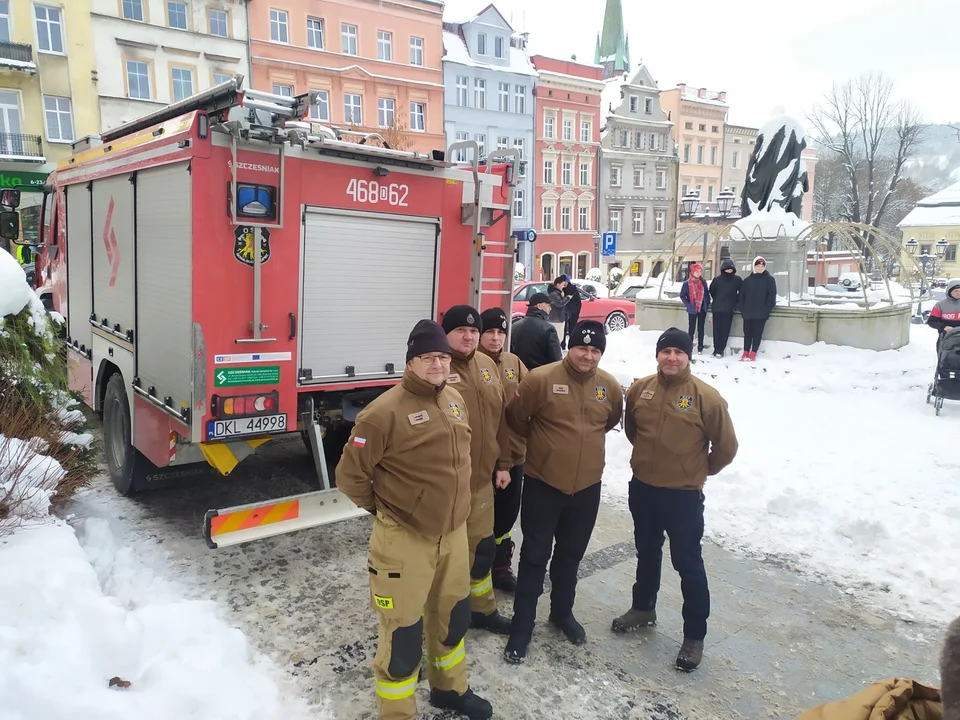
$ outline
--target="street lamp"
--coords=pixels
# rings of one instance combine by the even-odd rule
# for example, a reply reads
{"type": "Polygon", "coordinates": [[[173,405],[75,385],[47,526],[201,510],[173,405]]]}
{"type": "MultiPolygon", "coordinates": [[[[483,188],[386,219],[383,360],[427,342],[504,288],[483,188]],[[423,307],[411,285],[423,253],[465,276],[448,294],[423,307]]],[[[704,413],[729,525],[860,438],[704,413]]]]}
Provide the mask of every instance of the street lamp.
{"type": "Polygon", "coordinates": [[[931,255],[925,251],[918,256],[916,255],[919,248],[919,244],[915,238],[912,238],[904,244],[909,254],[917,257],[921,264],[921,271],[920,294],[918,301],[917,313],[914,319],[915,324],[922,323],[922,299],[926,293],[926,285],[927,263],[931,260],[941,257],[945,255],[948,244],[947,240],[943,238],[935,244],[935,255],[931,255]]]}
{"type": "Polygon", "coordinates": [[[694,191],[690,191],[681,199],[682,213],[685,217],[692,217],[696,212],[699,206],[699,194],[694,191]]]}
{"type": "Polygon", "coordinates": [[[717,203],[719,211],[722,217],[727,217],[731,211],[736,197],[729,187],[725,187],[717,196],[717,203]]]}

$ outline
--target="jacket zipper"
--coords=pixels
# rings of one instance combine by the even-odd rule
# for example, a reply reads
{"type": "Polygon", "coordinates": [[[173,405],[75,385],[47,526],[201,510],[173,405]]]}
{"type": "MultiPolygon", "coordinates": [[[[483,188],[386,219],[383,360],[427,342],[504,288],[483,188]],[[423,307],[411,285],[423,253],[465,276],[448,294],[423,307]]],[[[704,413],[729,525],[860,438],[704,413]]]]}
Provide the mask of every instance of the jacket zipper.
{"type": "Polygon", "coordinates": [[[585,400],[586,394],[582,382],[576,384],[580,392],[579,433],[580,439],[578,455],[577,471],[574,478],[574,482],[571,495],[575,495],[578,490],[580,480],[583,450],[583,442],[582,440],[585,436],[585,400]]]}
{"type": "MultiPolygon", "coordinates": [[[[437,393],[435,400],[440,414],[450,434],[455,464],[455,468],[459,467],[460,456],[457,444],[455,428],[440,404],[440,397],[437,393]]],[[[456,528],[453,526],[459,493],[459,481],[454,485],[454,493],[453,504],[451,510],[451,531],[456,528]]]]}
{"type": "MultiPolygon", "coordinates": [[[[660,448],[663,429],[665,421],[665,402],[668,386],[664,385],[660,394],[660,398],[658,410],[658,426],[656,438],[655,447],[660,448]]],[[[650,458],[648,469],[648,476],[652,476],[654,468],[655,456],[650,458]]]]}

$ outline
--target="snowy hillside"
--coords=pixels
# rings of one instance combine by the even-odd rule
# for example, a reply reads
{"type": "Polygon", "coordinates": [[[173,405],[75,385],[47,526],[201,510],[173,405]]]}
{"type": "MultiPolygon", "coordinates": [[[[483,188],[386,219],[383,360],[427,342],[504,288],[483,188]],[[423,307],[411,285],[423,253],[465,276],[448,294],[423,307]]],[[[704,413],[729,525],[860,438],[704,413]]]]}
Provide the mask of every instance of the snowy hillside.
{"type": "MultiPolygon", "coordinates": [[[[956,598],[960,596],[960,533],[957,528],[960,511],[955,450],[942,439],[953,437],[960,428],[960,403],[947,402],[939,418],[925,402],[926,389],[933,373],[935,332],[924,326],[912,326],[912,344],[898,351],[876,352],[820,345],[810,347],[765,341],[755,366],[701,356],[693,372],[719,390],[728,402],[741,446],[735,464],[706,484],[707,535],[724,547],[773,557],[806,573],[842,583],[843,588],[895,613],[939,622],[956,616],[956,598]]],[[[632,379],[655,371],[654,348],[658,333],[630,329],[611,335],[602,365],[628,386],[632,379]]],[[[630,446],[622,434],[610,433],[604,484],[608,495],[625,498],[629,479],[630,446]]]]}
{"type": "Polygon", "coordinates": [[[926,128],[923,140],[915,157],[908,161],[905,175],[931,190],[936,191],[960,180],[960,142],[956,129],[943,125],[931,125],[926,128]]]}

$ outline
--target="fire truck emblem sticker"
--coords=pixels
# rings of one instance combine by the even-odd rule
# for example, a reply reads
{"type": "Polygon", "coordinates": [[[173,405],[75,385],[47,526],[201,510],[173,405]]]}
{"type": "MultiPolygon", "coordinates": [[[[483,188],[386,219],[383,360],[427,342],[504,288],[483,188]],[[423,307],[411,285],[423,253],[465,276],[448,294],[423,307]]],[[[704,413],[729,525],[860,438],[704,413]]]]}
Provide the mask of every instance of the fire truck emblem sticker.
{"type": "MultiPolygon", "coordinates": [[[[257,227],[246,225],[236,227],[235,234],[234,257],[240,262],[250,267],[254,266],[254,249],[256,244],[255,235],[259,231],[257,227]]],[[[260,243],[261,263],[265,263],[271,258],[270,233],[266,228],[258,228],[261,236],[260,243]]]]}
{"type": "Polygon", "coordinates": [[[111,269],[108,286],[112,289],[116,283],[120,262],[120,254],[115,231],[112,225],[112,219],[115,203],[115,198],[111,196],[108,204],[103,232],[103,241],[105,248],[107,260],[111,269]]]}

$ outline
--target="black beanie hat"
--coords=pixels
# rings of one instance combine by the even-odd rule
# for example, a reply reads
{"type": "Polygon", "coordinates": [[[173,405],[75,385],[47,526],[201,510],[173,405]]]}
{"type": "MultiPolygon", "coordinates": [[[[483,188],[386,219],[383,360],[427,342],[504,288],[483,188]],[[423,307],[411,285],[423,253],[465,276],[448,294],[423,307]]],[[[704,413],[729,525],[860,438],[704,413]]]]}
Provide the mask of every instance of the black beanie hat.
{"type": "Polygon", "coordinates": [[[472,327],[481,332],[483,328],[479,312],[471,306],[467,305],[454,305],[443,315],[442,322],[443,330],[448,333],[457,328],[462,327],[472,327]]]}
{"type": "Polygon", "coordinates": [[[589,346],[596,347],[603,353],[606,347],[606,339],[605,330],[603,324],[598,321],[592,320],[583,320],[576,324],[570,333],[569,348],[580,346],[589,346]]]}
{"type": "Polygon", "coordinates": [[[549,303],[550,301],[549,297],[546,293],[537,292],[530,297],[528,301],[528,306],[535,306],[544,303],[549,303]]]}
{"type": "Polygon", "coordinates": [[[690,356],[692,355],[692,340],[688,332],[683,331],[675,327],[671,327],[662,333],[657,342],[656,349],[656,353],[658,354],[665,349],[670,348],[678,349],[690,356]]]}
{"type": "Polygon", "coordinates": [[[506,315],[502,309],[498,307],[493,307],[482,312],[480,317],[483,331],[499,329],[506,333],[508,327],[506,315]]]}
{"type": "Polygon", "coordinates": [[[441,326],[432,320],[423,319],[418,322],[410,333],[407,344],[406,362],[408,362],[414,357],[428,353],[437,352],[452,355],[452,351],[447,339],[446,334],[441,326]]]}

